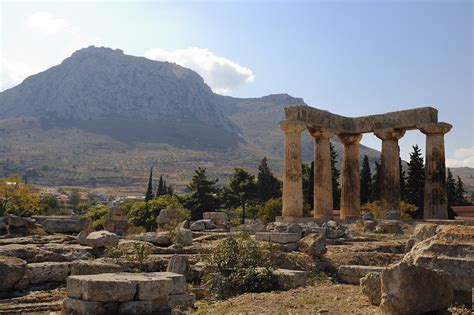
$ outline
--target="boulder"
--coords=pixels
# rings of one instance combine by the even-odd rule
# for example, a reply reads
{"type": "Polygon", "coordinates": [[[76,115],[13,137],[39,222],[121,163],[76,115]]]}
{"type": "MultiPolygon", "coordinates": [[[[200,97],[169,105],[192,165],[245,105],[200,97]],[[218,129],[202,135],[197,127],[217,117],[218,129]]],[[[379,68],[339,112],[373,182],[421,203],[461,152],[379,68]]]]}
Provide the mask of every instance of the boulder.
{"type": "Polygon", "coordinates": [[[119,240],[118,236],[116,234],[106,231],[94,231],[96,232],[92,232],[86,237],[85,244],[94,248],[101,247],[115,246],[118,244],[119,240]]]}
{"type": "Polygon", "coordinates": [[[179,218],[179,214],[177,210],[171,209],[162,209],[156,219],[156,222],[160,228],[166,225],[171,223],[172,221],[176,223],[179,218]]]}
{"type": "Polygon", "coordinates": [[[26,270],[27,265],[25,261],[21,259],[13,257],[4,256],[0,256],[0,292],[7,292],[13,289],[18,282],[24,277],[26,270]]]}
{"type": "Polygon", "coordinates": [[[338,277],[340,281],[344,283],[355,284],[359,284],[361,278],[365,277],[368,273],[372,273],[374,272],[379,273],[386,269],[386,267],[371,266],[355,265],[341,265],[338,269],[338,277]]]}
{"type": "Polygon", "coordinates": [[[300,235],[296,233],[288,233],[268,232],[258,232],[254,235],[256,240],[264,241],[268,241],[281,244],[285,244],[298,242],[300,238],[300,235]]]}
{"type": "Polygon", "coordinates": [[[15,215],[7,214],[6,214],[3,219],[4,223],[10,227],[28,227],[33,228],[31,227],[36,227],[36,221],[33,219],[25,217],[20,217],[15,215]]]}
{"type": "Polygon", "coordinates": [[[184,246],[188,246],[192,245],[193,241],[193,236],[192,231],[188,229],[187,229],[182,228],[178,229],[176,236],[176,243],[180,244],[184,246]]]}
{"type": "Polygon", "coordinates": [[[300,235],[301,237],[303,231],[301,226],[299,224],[295,223],[292,223],[288,225],[286,232],[291,233],[296,233],[300,235]]]}
{"type": "Polygon", "coordinates": [[[317,234],[309,234],[303,238],[298,241],[298,246],[299,250],[308,253],[311,257],[316,258],[320,257],[324,254],[325,254],[327,250],[326,247],[326,240],[324,236],[317,234]]]}
{"type": "Polygon", "coordinates": [[[215,225],[220,226],[226,225],[229,221],[227,213],[223,212],[204,212],[203,215],[203,219],[207,219],[212,220],[212,221],[215,225]]]}
{"type": "Polygon", "coordinates": [[[277,278],[279,287],[285,290],[294,289],[299,287],[303,287],[307,285],[309,280],[309,273],[306,271],[293,270],[283,269],[276,269],[273,273],[277,278]]]}
{"type": "Polygon", "coordinates": [[[170,258],[167,269],[168,270],[165,271],[183,275],[186,277],[187,281],[191,281],[193,276],[191,268],[188,260],[186,256],[179,255],[175,255],[170,258]]]}
{"type": "Polygon", "coordinates": [[[373,305],[379,306],[381,302],[381,280],[380,273],[376,272],[368,272],[364,277],[360,279],[360,284],[362,288],[362,292],[368,297],[370,303],[373,305]]]}
{"type": "Polygon", "coordinates": [[[216,225],[214,224],[212,220],[208,219],[204,219],[201,221],[203,221],[205,225],[205,229],[211,230],[209,229],[215,229],[216,227],[216,225]]]}
{"type": "Polygon", "coordinates": [[[424,314],[430,312],[441,311],[450,307],[453,299],[453,290],[448,275],[439,271],[427,269],[420,266],[412,265],[403,261],[389,267],[381,273],[381,286],[382,294],[380,308],[384,314],[393,315],[407,315],[424,314]]]}
{"type": "Polygon", "coordinates": [[[203,220],[199,220],[194,222],[190,225],[190,230],[195,231],[202,231],[206,229],[206,224],[203,220]]]}
{"type": "Polygon", "coordinates": [[[136,235],[131,236],[132,239],[142,241],[148,242],[159,246],[166,247],[171,245],[172,243],[172,237],[170,233],[166,232],[145,232],[147,233],[143,233],[136,235]]]}
{"type": "Polygon", "coordinates": [[[87,219],[83,217],[79,216],[32,216],[47,232],[52,233],[61,233],[65,234],[72,233],[78,233],[84,229],[86,224],[87,219]]]}

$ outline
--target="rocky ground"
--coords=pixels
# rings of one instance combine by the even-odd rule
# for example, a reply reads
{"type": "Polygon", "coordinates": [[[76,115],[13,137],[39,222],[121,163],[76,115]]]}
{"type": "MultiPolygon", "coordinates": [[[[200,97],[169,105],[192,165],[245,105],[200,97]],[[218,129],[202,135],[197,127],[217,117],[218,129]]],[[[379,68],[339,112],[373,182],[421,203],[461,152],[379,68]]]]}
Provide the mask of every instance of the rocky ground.
{"type": "MultiPolygon", "coordinates": [[[[388,277],[399,271],[395,270],[391,274],[379,273],[385,267],[404,260],[415,266],[427,266],[434,263],[429,259],[439,256],[436,251],[454,241],[443,255],[467,266],[473,265],[469,253],[474,243],[472,227],[455,226],[451,227],[426,226],[422,229],[416,228],[416,224],[403,223],[397,227],[389,226],[391,234],[365,225],[364,221],[353,224],[315,227],[302,224],[274,224],[267,227],[251,223],[230,232],[215,226],[209,229],[210,221],[194,225],[195,231],[188,230],[178,236],[186,246],[173,241],[170,235],[162,233],[148,233],[121,238],[102,232],[85,236],[58,235],[0,236],[0,256],[5,267],[17,269],[0,269],[0,275],[14,275],[9,270],[24,270],[18,274],[19,280],[0,300],[0,314],[53,314],[60,311],[66,295],[65,279],[71,275],[85,275],[109,272],[135,272],[140,269],[149,272],[166,271],[172,265],[175,271],[181,268],[189,283],[188,291],[196,294],[195,308],[190,312],[201,314],[382,314],[381,308],[372,304],[362,290],[358,280],[372,271],[388,277]],[[288,290],[265,293],[248,293],[223,301],[210,301],[198,285],[201,276],[200,253],[231,233],[238,233],[241,229],[256,233],[256,239],[268,239],[277,246],[271,247],[272,256],[278,268],[307,272],[308,285],[288,290]],[[147,244],[152,250],[142,263],[132,259],[108,257],[103,246],[104,242],[132,249],[137,244],[147,244]],[[176,255],[183,256],[189,265],[183,268],[176,255]],[[299,249],[295,250],[294,234],[299,234],[304,238],[295,240],[299,249]]],[[[452,314],[471,314],[467,308],[451,306],[449,310],[452,314]]],[[[458,281],[463,281],[463,277],[474,278],[467,270],[465,276],[460,273],[458,281]]],[[[444,271],[451,272],[460,272],[454,267],[444,271]]],[[[389,287],[385,290],[395,290],[398,288],[389,287]]],[[[438,260],[440,265],[446,260],[438,260]]]]}

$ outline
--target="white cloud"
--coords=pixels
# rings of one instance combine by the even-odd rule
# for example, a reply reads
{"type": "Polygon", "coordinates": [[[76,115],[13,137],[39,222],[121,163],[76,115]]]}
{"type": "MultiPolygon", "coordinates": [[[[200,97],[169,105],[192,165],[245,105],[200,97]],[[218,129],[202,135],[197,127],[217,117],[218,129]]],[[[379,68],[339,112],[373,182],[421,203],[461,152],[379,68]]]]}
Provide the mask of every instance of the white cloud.
{"type": "Polygon", "coordinates": [[[34,29],[49,35],[53,35],[65,30],[66,30],[70,27],[66,20],[55,16],[48,12],[44,12],[36,12],[29,16],[26,20],[26,24],[29,28],[34,29]]]}
{"type": "Polygon", "coordinates": [[[12,40],[1,42],[0,57],[0,92],[21,83],[25,78],[58,64],[77,50],[95,44],[100,44],[99,39],[85,36],[76,28],[65,19],[57,16],[49,12],[40,11],[33,13],[25,18],[17,29],[8,31],[15,35],[11,36],[12,40]]]}
{"type": "Polygon", "coordinates": [[[455,159],[447,159],[446,162],[447,167],[469,167],[474,168],[474,145],[473,147],[469,147],[457,149],[454,153],[454,155],[455,159]]]}
{"type": "Polygon", "coordinates": [[[169,51],[159,48],[154,48],[150,49],[145,52],[145,57],[149,59],[172,62],[191,69],[195,71],[202,76],[205,82],[211,87],[214,92],[221,93],[227,93],[244,84],[254,82],[254,76],[253,71],[231,60],[216,55],[207,49],[194,47],[169,51]]]}

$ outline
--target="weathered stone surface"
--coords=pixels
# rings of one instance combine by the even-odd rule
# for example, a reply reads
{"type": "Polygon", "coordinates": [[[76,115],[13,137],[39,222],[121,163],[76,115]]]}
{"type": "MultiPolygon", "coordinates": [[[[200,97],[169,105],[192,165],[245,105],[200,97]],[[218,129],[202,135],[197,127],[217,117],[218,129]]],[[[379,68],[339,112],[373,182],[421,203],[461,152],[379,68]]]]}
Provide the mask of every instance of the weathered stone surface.
{"type": "Polygon", "coordinates": [[[32,218],[36,220],[47,232],[52,233],[78,233],[83,230],[86,224],[86,218],[79,216],[33,216],[32,218]]]}
{"type": "Polygon", "coordinates": [[[86,259],[93,258],[90,248],[74,244],[64,244],[50,243],[48,244],[11,244],[0,246],[0,255],[15,257],[21,258],[29,263],[51,261],[70,261],[78,259],[86,259]]]}
{"type": "Polygon", "coordinates": [[[401,225],[399,221],[380,221],[377,227],[376,228],[376,232],[383,233],[398,234],[402,234],[403,232],[401,225]]]}
{"type": "Polygon", "coordinates": [[[154,309],[152,301],[127,301],[129,302],[124,302],[120,304],[120,306],[118,310],[118,314],[123,315],[132,315],[153,314],[154,309]]]}
{"type": "Polygon", "coordinates": [[[172,222],[176,222],[179,218],[179,214],[177,210],[173,209],[164,209],[160,211],[160,213],[156,219],[156,221],[159,227],[163,227],[168,224],[172,222]]]}
{"type": "Polygon", "coordinates": [[[143,233],[136,235],[134,235],[130,236],[131,239],[143,241],[151,243],[160,246],[168,246],[172,244],[172,237],[170,233],[166,232],[145,232],[147,233],[143,233]]]}
{"type": "Polygon", "coordinates": [[[292,270],[284,269],[278,269],[273,272],[277,277],[278,283],[280,287],[286,290],[306,286],[309,280],[309,275],[307,271],[292,270]]]}
{"type": "Polygon", "coordinates": [[[178,243],[184,246],[188,246],[192,245],[193,241],[193,238],[192,231],[188,229],[180,228],[177,233],[176,238],[176,243],[178,243]]]}
{"type": "Polygon", "coordinates": [[[3,292],[11,290],[23,277],[26,271],[26,263],[24,260],[14,257],[0,256],[0,292],[4,291],[3,292]]]}
{"type": "Polygon", "coordinates": [[[114,246],[118,244],[119,240],[118,236],[116,234],[106,231],[94,231],[96,232],[92,232],[88,235],[87,235],[85,243],[89,246],[94,247],[101,247],[114,246]]]}
{"type": "Polygon", "coordinates": [[[204,221],[203,220],[199,220],[194,222],[190,224],[190,230],[195,231],[202,231],[206,229],[206,225],[204,221]]]}
{"type": "Polygon", "coordinates": [[[372,272],[381,272],[387,268],[385,267],[372,266],[350,265],[343,265],[338,268],[338,277],[340,281],[344,283],[355,284],[359,284],[361,278],[372,272]]]}
{"type": "Polygon", "coordinates": [[[282,249],[286,252],[292,252],[298,249],[298,243],[296,242],[293,243],[281,244],[282,249]]]}
{"type": "Polygon", "coordinates": [[[67,277],[69,276],[71,262],[43,262],[41,263],[32,263],[27,265],[27,276],[29,284],[38,284],[52,282],[66,282],[67,277]]]}
{"type": "Polygon", "coordinates": [[[389,210],[391,211],[387,211],[385,218],[385,219],[390,220],[400,220],[401,218],[400,216],[400,212],[395,210],[389,210]]]}
{"type": "Polygon", "coordinates": [[[317,234],[309,234],[303,238],[298,241],[298,246],[299,250],[307,253],[314,258],[321,257],[327,251],[326,246],[326,241],[325,237],[317,234]]]}
{"type": "Polygon", "coordinates": [[[129,224],[128,223],[128,216],[119,208],[111,208],[108,215],[106,216],[104,224],[104,228],[108,231],[122,235],[126,233],[127,233],[129,224]]]}
{"type": "Polygon", "coordinates": [[[228,213],[222,212],[204,212],[203,215],[203,219],[207,219],[212,220],[212,221],[215,225],[220,226],[226,225],[229,221],[227,214],[228,213]]]}
{"type": "Polygon", "coordinates": [[[360,284],[362,288],[362,292],[368,297],[370,303],[373,305],[379,306],[381,302],[381,277],[379,272],[368,272],[364,277],[360,279],[360,284]]]}
{"type": "Polygon", "coordinates": [[[5,229],[6,231],[6,225],[5,225],[3,217],[0,217],[0,235],[5,229]]]}
{"type": "Polygon", "coordinates": [[[400,262],[383,271],[381,275],[382,298],[380,307],[384,314],[393,315],[400,315],[423,314],[434,311],[446,310],[450,305],[453,299],[453,290],[447,274],[402,262],[400,262]]]}
{"type": "Polygon", "coordinates": [[[25,217],[20,217],[15,215],[7,214],[6,213],[3,220],[5,224],[11,227],[35,227],[37,222],[33,219],[25,217]]]}
{"type": "Polygon", "coordinates": [[[179,306],[189,307],[193,307],[195,300],[195,295],[192,293],[181,293],[177,294],[170,294],[168,297],[168,306],[169,308],[173,308],[179,306]]]}
{"type": "Polygon", "coordinates": [[[63,314],[72,315],[96,315],[117,314],[119,306],[119,304],[114,302],[106,303],[99,302],[93,301],[85,301],[78,299],[68,297],[63,300],[62,312],[63,314]]]}
{"type": "Polygon", "coordinates": [[[115,263],[107,262],[99,260],[79,260],[71,263],[70,268],[70,275],[89,275],[107,273],[114,273],[123,271],[124,269],[123,267],[115,263]]]}
{"type": "Polygon", "coordinates": [[[268,241],[276,243],[283,244],[298,242],[300,238],[300,235],[296,233],[287,233],[267,232],[258,232],[254,235],[256,240],[264,241],[268,241]]]}
{"type": "Polygon", "coordinates": [[[175,255],[170,258],[167,269],[167,272],[170,272],[184,275],[189,274],[190,271],[189,262],[186,256],[175,255]]]}
{"type": "Polygon", "coordinates": [[[419,242],[434,236],[436,235],[437,225],[428,223],[424,223],[426,224],[417,224],[411,237],[411,238],[415,240],[415,242],[419,242]]]}
{"type": "Polygon", "coordinates": [[[368,220],[364,221],[363,220],[364,231],[374,231],[377,225],[378,224],[374,221],[368,220]]]}
{"type": "Polygon", "coordinates": [[[164,277],[172,280],[173,282],[170,294],[175,294],[182,293],[185,291],[186,287],[186,279],[184,275],[174,273],[170,272],[158,272],[160,273],[155,273],[162,277],[164,277]]]}
{"type": "Polygon", "coordinates": [[[120,302],[133,300],[137,290],[137,284],[125,276],[117,276],[117,274],[100,274],[98,275],[92,275],[70,276],[67,280],[67,293],[69,297],[81,299],[81,300],[105,302],[112,301],[120,302]]]}
{"type": "Polygon", "coordinates": [[[252,234],[254,234],[258,232],[262,232],[266,230],[265,225],[264,226],[260,220],[254,220],[248,221],[246,220],[245,224],[243,224],[237,227],[231,228],[231,232],[241,232],[239,231],[246,232],[252,234]]]}

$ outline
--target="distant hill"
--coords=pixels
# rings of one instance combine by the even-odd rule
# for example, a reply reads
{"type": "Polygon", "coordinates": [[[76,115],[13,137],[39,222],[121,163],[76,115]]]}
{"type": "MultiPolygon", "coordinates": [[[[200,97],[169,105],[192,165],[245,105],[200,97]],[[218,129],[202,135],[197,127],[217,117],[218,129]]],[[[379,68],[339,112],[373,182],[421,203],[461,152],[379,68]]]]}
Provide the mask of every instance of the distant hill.
{"type": "MultiPolygon", "coordinates": [[[[11,173],[28,174],[30,181],[52,185],[133,186],[142,185],[150,166],[154,165],[159,173],[164,173],[170,182],[180,186],[189,181],[192,171],[199,166],[206,166],[213,175],[227,177],[237,165],[255,170],[262,157],[267,156],[274,171],[279,175],[282,165],[283,135],[278,126],[284,115],[283,107],[304,103],[303,99],[283,94],[270,95],[259,98],[236,98],[214,94],[197,73],[175,64],[126,55],[122,51],[105,48],[89,47],[78,51],[58,65],[28,78],[17,86],[0,93],[0,177],[11,173]]],[[[303,138],[303,159],[309,161],[312,157],[313,144],[306,132],[303,138]]],[[[361,146],[361,155],[367,154],[373,161],[379,157],[378,151],[361,146]]],[[[340,145],[335,141],[336,148],[340,151],[340,145]]]]}

